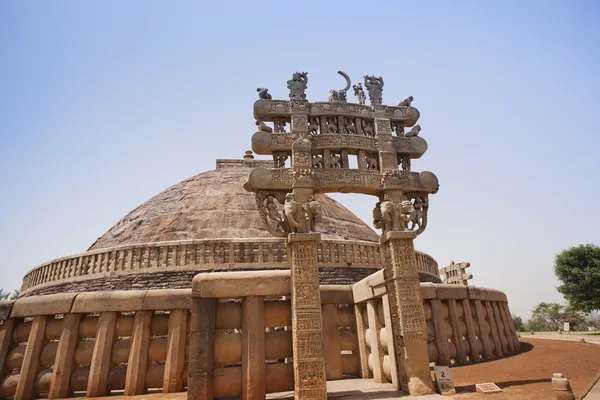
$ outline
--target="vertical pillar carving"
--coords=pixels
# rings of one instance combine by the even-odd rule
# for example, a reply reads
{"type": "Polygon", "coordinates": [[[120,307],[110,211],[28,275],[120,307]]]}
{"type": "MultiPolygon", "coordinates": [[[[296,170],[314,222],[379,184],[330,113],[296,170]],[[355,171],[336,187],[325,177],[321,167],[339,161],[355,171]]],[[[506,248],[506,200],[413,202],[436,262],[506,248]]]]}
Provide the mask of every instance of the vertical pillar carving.
{"type": "Polygon", "coordinates": [[[365,320],[363,312],[365,311],[363,305],[355,304],[354,306],[355,324],[358,341],[358,349],[359,353],[361,378],[364,379],[369,379],[372,377],[369,370],[368,365],[368,352],[366,344],[366,333],[367,323],[365,320]]]}
{"type": "Polygon", "coordinates": [[[476,313],[477,320],[480,330],[480,337],[483,344],[484,352],[486,359],[490,360],[494,358],[491,345],[491,341],[489,336],[491,327],[485,320],[485,309],[480,300],[474,300],[475,309],[476,313]],[[490,329],[486,328],[486,326],[490,326],[490,329]]]}
{"type": "Polygon", "coordinates": [[[12,338],[16,320],[11,318],[6,320],[5,320],[0,328],[0,380],[4,379],[5,365],[7,356],[13,342],[12,338]]]}
{"type": "Polygon", "coordinates": [[[369,332],[369,341],[371,353],[371,360],[373,371],[373,378],[376,383],[387,383],[387,379],[383,370],[383,362],[384,352],[380,342],[380,334],[382,325],[377,314],[377,303],[378,299],[370,299],[367,303],[367,308],[369,332]]]}
{"type": "Polygon", "coordinates": [[[79,325],[82,315],[70,313],[65,316],[62,326],[62,330],[57,350],[57,354],[56,358],[48,398],[52,399],[65,398],[70,396],[70,380],[72,371],[74,364],[74,358],[75,350],[79,340],[79,335],[78,333],[79,325]]]}
{"type": "Polygon", "coordinates": [[[91,362],[86,397],[101,397],[109,394],[108,379],[111,361],[111,356],[114,339],[115,328],[117,312],[102,312],[99,317],[95,344],[91,362]]]}
{"type": "Polygon", "coordinates": [[[132,343],[128,361],[124,394],[127,396],[131,395],[142,394],[145,392],[145,379],[148,360],[148,354],[152,316],[152,311],[136,311],[134,319],[132,343]]]}
{"type": "Polygon", "coordinates": [[[182,372],[183,372],[185,360],[185,350],[187,338],[187,330],[188,310],[172,310],[169,317],[167,354],[165,364],[165,368],[163,380],[163,392],[168,393],[179,392],[183,390],[182,372]]]}
{"type": "Polygon", "coordinates": [[[42,349],[44,345],[45,337],[45,333],[48,316],[36,316],[33,320],[29,337],[23,358],[22,366],[19,379],[14,397],[15,399],[24,400],[29,400],[35,397],[34,385],[40,363],[40,357],[42,349]]]}
{"type": "MultiPolygon", "coordinates": [[[[400,382],[405,382],[407,378],[403,375],[401,378],[398,373],[397,359],[403,357],[403,354],[396,354],[396,350],[394,346],[391,311],[389,301],[389,295],[386,294],[382,296],[382,301],[386,332],[387,344],[387,351],[390,361],[390,374],[394,388],[399,390],[401,387],[400,382]]],[[[404,373],[402,369],[401,373],[404,373]]]]}
{"type": "Polygon", "coordinates": [[[463,299],[462,302],[464,314],[464,320],[466,325],[468,338],[470,349],[469,360],[474,363],[480,361],[480,352],[478,342],[476,336],[474,323],[472,314],[471,309],[471,305],[469,299],[463,299]]]}
{"type": "Polygon", "coordinates": [[[326,378],[330,380],[342,379],[343,375],[342,360],[340,338],[337,323],[337,306],[334,304],[325,304],[322,309],[323,331],[324,340],[325,362],[326,378]]]}
{"type": "Polygon", "coordinates": [[[457,310],[457,304],[455,299],[449,299],[448,301],[449,315],[453,332],[453,339],[456,349],[456,363],[464,363],[467,361],[466,357],[466,353],[462,337],[460,333],[459,326],[459,322],[457,310]]]}
{"type": "Polygon", "coordinates": [[[323,341],[321,306],[320,297],[317,261],[317,246],[320,240],[320,233],[290,233],[287,239],[287,244],[291,249],[292,325],[295,387],[295,398],[305,400],[327,400],[327,395],[323,341]]]}
{"type": "Polygon", "coordinates": [[[191,327],[189,365],[188,396],[188,400],[213,400],[214,349],[216,322],[216,309],[217,303],[216,299],[211,299],[193,298],[191,317],[191,327]]]}
{"type": "Polygon", "coordinates": [[[416,262],[413,240],[417,234],[411,231],[389,231],[382,235],[381,242],[385,252],[384,275],[387,285],[394,336],[394,342],[397,354],[404,354],[403,358],[398,360],[401,368],[404,372],[408,381],[407,388],[410,395],[421,395],[433,393],[433,383],[430,376],[427,343],[426,325],[416,262]]]}
{"type": "Polygon", "coordinates": [[[265,399],[266,393],[265,358],[265,334],[264,311],[264,301],[262,297],[258,296],[251,296],[243,298],[242,329],[242,400],[260,400],[265,399]]]}

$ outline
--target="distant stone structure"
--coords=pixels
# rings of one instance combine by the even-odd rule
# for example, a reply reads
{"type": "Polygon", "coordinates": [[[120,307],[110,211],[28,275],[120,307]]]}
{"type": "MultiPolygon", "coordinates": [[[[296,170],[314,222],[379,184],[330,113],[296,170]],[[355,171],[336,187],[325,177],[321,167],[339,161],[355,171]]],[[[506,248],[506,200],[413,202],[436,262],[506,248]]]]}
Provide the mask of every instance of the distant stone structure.
{"type": "Polygon", "coordinates": [[[169,393],[187,390],[189,400],[208,400],[233,397],[263,400],[268,393],[295,390],[297,399],[326,399],[326,381],[354,377],[389,383],[413,395],[432,392],[429,364],[452,366],[498,358],[518,350],[519,344],[505,295],[498,290],[442,284],[435,259],[414,249],[413,240],[427,228],[430,196],[439,190],[434,173],[412,171],[411,160],[423,156],[428,146],[416,125],[420,115],[410,96],[397,107],[382,105],[383,78],[364,77],[371,104],[367,107],[361,83],[353,86],[359,103],[347,103],[346,88],[333,94],[332,101],[310,102],[306,99],[307,72],[296,72],[288,82],[289,100],[273,100],[267,89],[260,87],[254,109],[256,124],[251,146],[255,153],[272,157],[259,161],[250,150],[240,159],[218,159],[215,170],[201,173],[164,190],[126,215],[82,253],[61,257],[34,268],[25,274],[19,299],[0,303],[0,397],[27,400],[36,398],[101,397],[118,391],[127,396],[158,390],[169,393]],[[331,192],[358,193],[374,196],[373,222],[380,235],[326,194],[331,192]]]}
{"type": "Polygon", "coordinates": [[[440,273],[441,277],[443,283],[454,284],[458,284],[468,286],[468,280],[472,279],[473,275],[466,272],[466,268],[470,267],[470,262],[461,262],[455,265],[454,261],[451,261],[448,267],[444,267],[440,269],[440,273]]]}

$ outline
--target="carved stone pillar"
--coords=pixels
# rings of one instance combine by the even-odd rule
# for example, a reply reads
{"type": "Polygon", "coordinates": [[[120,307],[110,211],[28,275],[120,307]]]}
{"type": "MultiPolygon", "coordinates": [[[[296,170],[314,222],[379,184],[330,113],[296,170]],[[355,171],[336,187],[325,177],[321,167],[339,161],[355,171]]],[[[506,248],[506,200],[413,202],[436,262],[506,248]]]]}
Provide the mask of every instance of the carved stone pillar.
{"type": "Polygon", "coordinates": [[[347,169],[348,168],[350,167],[349,164],[348,150],[342,149],[341,152],[342,163],[342,167],[347,169]]]}
{"type": "Polygon", "coordinates": [[[398,169],[398,157],[393,145],[391,125],[389,119],[385,118],[375,118],[374,125],[375,132],[378,139],[379,155],[379,165],[381,171],[393,171],[398,169]]]}
{"type": "Polygon", "coordinates": [[[359,150],[358,153],[357,157],[358,169],[362,170],[366,170],[367,169],[366,160],[366,155],[364,150],[359,150]]]}
{"type": "Polygon", "coordinates": [[[320,233],[290,233],[287,239],[287,245],[291,248],[292,326],[295,390],[295,399],[310,400],[327,400],[327,394],[323,340],[321,307],[317,260],[317,247],[320,241],[320,233]]]}
{"type": "Polygon", "coordinates": [[[390,305],[390,309],[394,335],[394,343],[399,366],[408,382],[401,382],[401,387],[411,395],[423,395],[433,393],[433,383],[430,375],[427,342],[427,332],[413,240],[417,235],[411,231],[388,231],[381,236],[381,245],[385,253],[384,273],[390,305]]]}

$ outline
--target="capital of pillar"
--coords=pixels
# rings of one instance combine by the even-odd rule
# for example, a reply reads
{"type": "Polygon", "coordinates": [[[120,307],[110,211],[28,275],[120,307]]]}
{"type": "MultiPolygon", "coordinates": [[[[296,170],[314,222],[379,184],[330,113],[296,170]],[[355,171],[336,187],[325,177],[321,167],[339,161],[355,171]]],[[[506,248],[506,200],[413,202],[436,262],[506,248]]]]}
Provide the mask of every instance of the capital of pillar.
{"type": "Polygon", "coordinates": [[[394,344],[400,369],[404,372],[403,376],[407,380],[400,382],[402,389],[415,396],[433,393],[433,384],[430,373],[427,343],[427,332],[424,311],[420,289],[420,284],[413,241],[416,236],[415,232],[407,230],[387,231],[379,239],[385,255],[384,274],[390,306],[390,310],[394,335],[394,344]]]}

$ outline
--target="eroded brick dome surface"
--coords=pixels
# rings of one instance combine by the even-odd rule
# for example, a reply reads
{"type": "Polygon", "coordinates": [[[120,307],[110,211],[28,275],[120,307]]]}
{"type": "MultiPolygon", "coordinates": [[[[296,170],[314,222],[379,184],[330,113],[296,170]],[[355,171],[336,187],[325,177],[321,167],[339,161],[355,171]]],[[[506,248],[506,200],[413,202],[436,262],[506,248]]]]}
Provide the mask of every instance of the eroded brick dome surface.
{"type": "MultiPolygon", "coordinates": [[[[265,228],[258,212],[254,194],[244,190],[243,185],[251,169],[243,164],[233,166],[224,166],[212,171],[202,173],[181,182],[163,191],[129,213],[90,246],[89,251],[123,245],[192,239],[235,238],[274,238],[265,228]]],[[[354,214],[339,203],[326,195],[318,195],[317,199],[321,202],[323,214],[323,222],[319,227],[323,239],[356,240],[377,242],[379,238],[378,234],[354,214]]]]}

